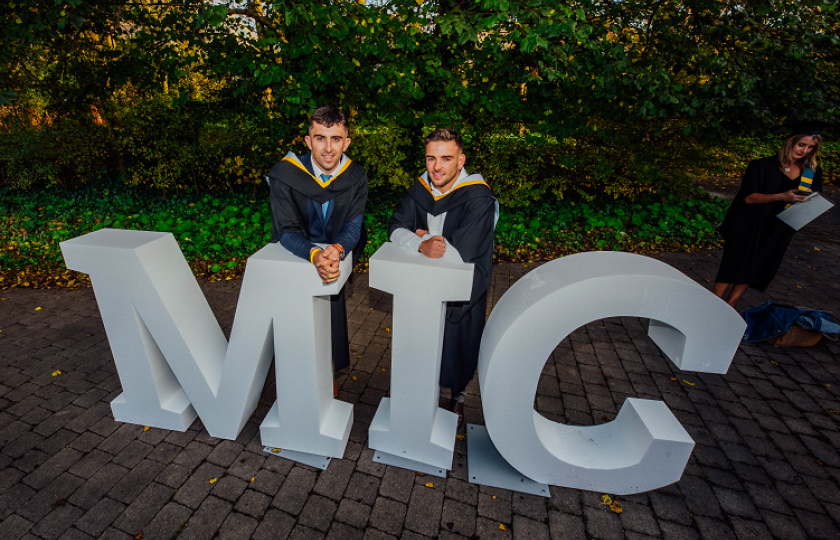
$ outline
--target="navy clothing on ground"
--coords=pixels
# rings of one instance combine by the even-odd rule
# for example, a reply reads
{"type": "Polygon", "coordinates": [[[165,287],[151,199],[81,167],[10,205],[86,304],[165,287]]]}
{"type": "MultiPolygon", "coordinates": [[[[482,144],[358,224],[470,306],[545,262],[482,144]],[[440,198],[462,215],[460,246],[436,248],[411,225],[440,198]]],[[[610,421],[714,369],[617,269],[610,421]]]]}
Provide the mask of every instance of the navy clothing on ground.
{"type": "Polygon", "coordinates": [[[809,330],[826,334],[835,334],[840,332],[840,327],[828,313],[824,311],[790,306],[774,301],[768,301],[757,307],[744,311],[741,315],[748,324],[743,338],[743,342],[761,342],[778,336],[784,333],[795,324],[809,330]]]}

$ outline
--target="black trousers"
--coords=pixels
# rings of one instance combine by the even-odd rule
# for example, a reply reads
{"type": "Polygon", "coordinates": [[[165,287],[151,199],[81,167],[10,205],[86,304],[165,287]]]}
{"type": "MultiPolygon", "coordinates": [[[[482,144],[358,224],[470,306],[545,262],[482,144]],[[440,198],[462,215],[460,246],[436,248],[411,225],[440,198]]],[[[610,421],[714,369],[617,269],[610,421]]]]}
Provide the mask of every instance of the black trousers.
{"type": "Polygon", "coordinates": [[[331,308],[332,359],[335,372],[347,367],[350,365],[348,327],[347,322],[346,305],[345,285],[339,294],[330,296],[331,308]]]}

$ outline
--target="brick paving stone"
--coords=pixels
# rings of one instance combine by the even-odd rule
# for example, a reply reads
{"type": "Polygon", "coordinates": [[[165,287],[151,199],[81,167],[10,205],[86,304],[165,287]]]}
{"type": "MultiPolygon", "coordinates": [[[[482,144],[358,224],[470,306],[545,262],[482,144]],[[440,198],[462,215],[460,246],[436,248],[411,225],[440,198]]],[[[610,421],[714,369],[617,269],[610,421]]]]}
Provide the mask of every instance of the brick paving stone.
{"type": "Polygon", "coordinates": [[[619,516],[606,507],[596,508],[586,506],[583,510],[587,531],[592,537],[604,540],[622,539],[622,526],[619,516]]]}
{"type": "Polygon", "coordinates": [[[799,540],[807,538],[805,531],[796,520],[793,516],[767,511],[762,512],[764,522],[766,523],[773,536],[779,539],[790,540],[799,540]]]}
{"type": "Polygon", "coordinates": [[[15,540],[24,536],[33,526],[31,522],[17,515],[13,515],[8,518],[0,522],[0,538],[11,540],[15,540]]]}
{"type": "Polygon", "coordinates": [[[230,512],[232,507],[231,504],[216,497],[208,496],[202,501],[201,505],[189,520],[189,524],[178,537],[179,540],[198,540],[212,538],[230,512]]]}
{"type": "Polygon", "coordinates": [[[272,506],[293,515],[298,515],[302,509],[310,492],[315,484],[316,478],[316,473],[296,466],[289,474],[277,493],[272,502],[272,506]]]}
{"type": "Polygon", "coordinates": [[[207,461],[213,464],[226,468],[231,465],[244,449],[243,445],[234,441],[227,440],[223,440],[216,446],[206,458],[207,461]]]}
{"type": "Polygon", "coordinates": [[[549,514],[549,531],[551,540],[584,540],[586,537],[584,521],[581,517],[557,511],[551,511],[549,514]]]}
{"type": "Polygon", "coordinates": [[[369,520],[369,525],[384,532],[395,535],[399,534],[402,530],[406,515],[406,505],[396,501],[383,497],[378,497],[373,507],[369,520]]]}
{"type": "Polygon", "coordinates": [[[800,524],[805,530],[809,536],[823,540],[828,539],[836,540],[840,537],[840,533],[834,523],[827,516],[813,513],[802,510],[795,510],[795,514],[798,519],[800,524]]]}
{"type": "MultiPolygon", "coordinates": [[[[260,472],[261,468],[267,457],[263,455],[258,455],[248,451],[242,451],[236,458],[231,466],[227,470],[228,474],[249,482],[253,478],[260,472]]],[[[333,462],[340,460],[332,460],[333,462]]]]}
{"type": "Polygon", "coordinates": [[[699,534],[703,540],[736,540],[736,536],[730,527],[721,521],[701,516],[696,516],[695,521],[698,527],[699,534]]]}
{"type": "Polygon", "coordinates": [[[109,496],[119,501],[126,503],[130,503],[139,496],[144,489],[163,469],[164,465],[158,462],[146,459],[130,470],[108,493],[109,496]]]}
{"type": "Polygon", "coordinates": [[[103,498],[82,516],[75,524],[78,529],[93,536],[98,536],[103,533],[124,510],[126,505],[108,498],[103,498]]]}
{"type": "Polygon", "coordinates": [[[434,536],[441,527],[442,508],[444,504],[444,490],[437,488],[433,489],[419,483],[415,485],[411,496],[406,514],[405,528],[428,536],[434,536]]]}
{"type": "Polygon", "coordinates": [[[55,504],[60,504],[61,499],[66,501],[69,496],[82,484],[82,480],[68,473],[64,473],[50,484],[42,489],[17,510],[17,513],[33,522],[38,522],[49,513],[55,504]]]}
{"type": "Polygon", "coordinates": [[[79,460],[84,454],[76,449],[66,448],[51,458],[22,480],[26,484],[36,489],[42,488],[79,460]]]}
{"type": "Polygon", "coordinates": [[[50,512],[47,516],[40,520],[32,530],[33,534],[46,540],[54,540],[61,536],[74,522],[84,514],[84,510],[80,508],[67,504],[57,507],[50,512]]]}
{"type": "MultiPolygon", "coordinates": [[[[476,511],[474,507],[452,499],[444,499],[443,508],[440,520],[441,527],[446,530],[469,537],[473,535],[475,530],[476,517],[476,511]]],[[[520,516],[516,516],[514,520],[520,516]]]]}
{"type": "Polygon", "coordinates": [[[113,524],[113,526],[130,534],[138,534],[143,528],[146,523],[150,522],[155,515],[168,503],[174,493],[173,489],[156,483],[152,483],[145,488],[131,503],[113,524]]]}
{"type": "Polygon", "coordinates": [[[94,540],[94,537],[80,531],[74,527],[66,530],[57,540],[94,540]]]}
{"type": "Polygon", "coordinates": [[[769,540],[773,538],[770,532],[764,524],[759,522],[744,519],[736,517],[732,519],[732,526],[738,538],[762,540],[769,540]]]}
{"type": "Polygon", "coordinates": [[[103,534],[98,537],[98,540],[131,540],[133,537],[117,529],[113,528],[108,528],[103,534]]]}
{"type": "Polygon", "coordinates": [[[222,525],[216,538],[228,540],[246,540],[250,539],[252,534],[259,524],[255,518],[232,511],[222,525]]]}
{"type": "Polygon", "coordinates": [[[664,539],[669,540],[699,540],[700,537],[698,532],[691,528],[678,524],[667,522],[660,522],[659,524],[664,539]]]}
{"type": "Polygon", "coordinates": [[[403,503],[408,503],[412,495],[412,491],[415,484],[415,475],[414,471],[389,466],[387,467],[380,484],[379,494],[386,497],[399,501],[403,503]]]}
{"type": "Polygon", "coordinates": [[[281,540],[288,537],[295,525],[295,518],[276,509],[269,509],[264,518],[258,526],[253,536],[253,540],[281,540]]]}
{"type": "Polygon", "coordinates": [[[196,470],[176,493],[173,500],[178,503],[184,505],[193,509],[197,509],[213,488],[213,484],[210,483],[211,480],[220,478],[224,474],[224,469],[208,463],[205,463],[196,470]]]}
{"type": "Polygon", "coordinates": [[[289,537],[288,536],[289,540],[323,540],[326,536],[322,533],[314,530],[299,524],[295,526],[295,527],[289,537]]]}
{"type": "Polygon", "coordinates": [[[551,506],[563,512],[577,515],[581,515],[582,511],[580,503],[580,492],[574,489],[555,486],[549,486],[551,497],[551,506]]]}
{"type": "Polygon", "coordinates": [[[213,486],[211,492],[213,495],[231,502],[235,502],[244,492],[248,485],[249,484],[242,480],[231,476],[225,476],[216,480],[216,482],[213,486]]]}
{"type": "Polygon", "coordinates": [[[273,497],[277,493],[285,478],[269,470],[262,469],[253,477],[254,481],[251,485],[251,487],[265,494],[273,497]]]}
{"type": "Polygon", "coordinates": [[[622,525],[625,530],[633,531],[649,535],[657,535],[660,533],[658,525],[651,508],[645,505],[624,501],[620,503],[623,511],[620,515],[620,520],[622,525]]]}
{"type": "Polygon", "coordinates": [[[316,493],[335,500],[341,499],[355,469],[355,462],[343,459],[333,459],[326,470],[320,474],[313,490],[316,493]]]}
{"type": "Polygon", "coordinates": [[[373,506],[376,500],[379,490],[380,479],[360,472],[355,472],[351,478],[344,495],[347,498],[364,503],[369,506],[373,506]]]}
{"type": "Polygon", "coordinates": [[[299,523],[316,530],[323,532],[327,532],[333,519],[338,507],[337,503],[330,499],[319,495],[312,495],[307,500],[298,518],[299,523]]]}
{"type": "Polygon", "coordinates": [[[327,540],[362,540],[364,536],[364,532],[360,530],[340,522],[333,522],[327,535],[327,540]]]}
{"type": "Polygon", "coordinates": [[[512,498],[512,509],[515,514],[526,516],[541,522],[545,521],[547,516],[546,505],[546,498],[544,497],[521,493],[515,493],[512,498]]]}
{"type": "Polygon", "coordinates": [[[155,481],[164,485],[177,489],[189,478],[191,471],[188,469],[175,464],[171,464],[166,466],[162,472],[155,478],[155,481]]]}
{"type": "Polygon", "coordinates": [[[35,490],[23,484],[16,484],[0,493],[0,519],[4,520],[18,509],[22,505],[31,499],[32,496],[36,494],[35,490]]]}
{"type": "Polygon", "coordinates": [[[168,502],[143,529],[144,534],[143,538],[173,538],[184,526],[188,521],[192,514],[192,510],[186,507],[173,502],[168,502]]]}
{"type": "Polygon", "coordinates": [[[712,517],[721,517],[720,508],[713,491],[704,480],[691,476],[685,475],[678,484],[690,511],[696,514],[712,517]]]}
{"type": "Polygon", "coordinates": [[[366,504],[352,500],[348,498],[343,498],[339,504],[335,517],[337,521],[347,524],[359,529],[363,529],[367,524],[372,508],[366,504]]]}

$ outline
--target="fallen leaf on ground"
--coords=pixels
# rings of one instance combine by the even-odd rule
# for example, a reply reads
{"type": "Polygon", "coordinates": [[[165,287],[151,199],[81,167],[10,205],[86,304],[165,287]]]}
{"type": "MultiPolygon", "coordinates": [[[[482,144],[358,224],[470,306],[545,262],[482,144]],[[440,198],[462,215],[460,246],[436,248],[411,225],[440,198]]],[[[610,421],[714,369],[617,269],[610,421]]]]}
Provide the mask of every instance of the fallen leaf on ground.
{"type": "Polygon", "coordinates": [[[144,426],[143,431],[145,432],[149,430],[150,428],[150,426],[144,426]]]}
{"type": "Polygon", "coordinates": [[[432,488],[434,487],[434,484],[430,482],[425,484],[425,487],[432,488]]]}
{"type": "Polygon", "coordinates": [[[272,448],[271,451],[273,453],[280,453],[281,451],[281,449],[279,448],[272,448]]]}
{"type": "Polygon", "coordinates": [[[37,307],[36,306],[35,311],[41,310],[43,308],[39,307],[37,307]]]}
{"type": "Polygon", "coordinates": [[[134,536],[135,540],[139,540],[144,537],[144,533],[142,530],[136,535],[134,536]]]}
{"type": "Polygon", "coordinates": [[[211,485],[216,483],[218,479],[219,478],[214,478],[209,481],[209,485],[210,483],[211,485]]]}
{"type": "Polygon", "coordinates": [[[59,375],[62,374],[61,370],[57,370],[51,373],[53,374],[50,374],[54,377],[59,375]]]}
{"type": "Polygon", "coordinates": [[[464,440],[466,439],[465,435],[459,434],[455,437],[459,440],[464,440]]]}
{"type": "Polygon", "coordinates": [[[507,530],[504,524],[499,524],[499,528],[501,531],[505,531],[507,530]]]}
{"type": "Polygon", "coordinates": [[[356,380],[358,380],[357,377],[358,376],[351,376],[351,379],[355,381],[356,380]]]}
{"type": "Polygon", "coordinates": [[[392,330],[389,328],[385,328],[386,333],[387,332],[389,332],[392,330]]]}
{"type": "Polygon", "coordinates": [[[675,377],[670,377],[671,382],[672,381],[676,381],[678,379],[675,377]]]}
{"type": "Polygon", "coordinates": [[[254,483],[255,481],[255,477],[252,477],[250,481],[250,483],[254,483]]]}
{"type": "Polygon", "coordinates": [[[781,365],[778,362],[771,360],[771,363],[778,366],[779,365],[781,365]]]}
{"type": "Polygon", "coordinates": [[[696,383],[692,383],[684,379],[681,381],[691,386],[694,386],[695,384],[696,383]]]}

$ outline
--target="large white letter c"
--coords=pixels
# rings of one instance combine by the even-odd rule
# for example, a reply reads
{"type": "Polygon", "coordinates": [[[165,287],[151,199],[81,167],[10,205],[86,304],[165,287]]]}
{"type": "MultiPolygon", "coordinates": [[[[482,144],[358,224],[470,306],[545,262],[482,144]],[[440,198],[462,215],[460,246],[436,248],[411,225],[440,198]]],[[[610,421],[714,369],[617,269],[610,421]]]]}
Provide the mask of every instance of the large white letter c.
{"type": "Polygon", "coordinates": [[[673,362],[684,370],[725,373],[739,345],[746,324],[731,307],[669,265],[646,257],[619,252],[587,252],[551,261],[523,276],[503,297],[492,312],[483,335],[479,364],[479,378],[486,425],[496,449],[519,472],[537,482],[618,494],[638,493],[671,484],[680,478],[695,443],[663,402],[628,398],[614,421],[596,426],[573,426],[552,422],[533,410],[533,402],[539,378],[547,357],[559,342],[576,329],[595,320],[619,316],[651,318],[650,336],[673,362]]]}

